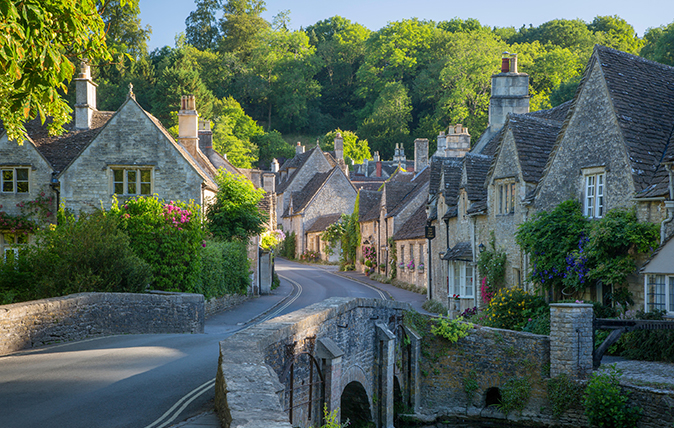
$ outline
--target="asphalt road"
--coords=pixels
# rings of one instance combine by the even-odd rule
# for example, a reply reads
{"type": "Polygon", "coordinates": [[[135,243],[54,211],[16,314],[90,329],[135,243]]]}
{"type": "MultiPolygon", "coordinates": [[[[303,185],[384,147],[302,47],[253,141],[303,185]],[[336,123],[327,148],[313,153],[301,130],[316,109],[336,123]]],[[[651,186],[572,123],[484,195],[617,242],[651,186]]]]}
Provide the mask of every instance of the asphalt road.
{"type": "Polygon", "coordinates": [[[274,316],[285,314],[334,296],[384,298],[380,291],[330,273],[321,268],[278,260],[276,268],[283,281],[275,295],[255,298],[233,309],[206,320],[205,334],[119,335],[49,346],[0,357],[0,428],[90,428],[97,427],[164,428],[212,407],[214,378],[217,367],[219,341],[235,332],[274,316]],[[269,312],[250,323],[246,323],[278,302],[286,295],[291,296],[269,312]]]}

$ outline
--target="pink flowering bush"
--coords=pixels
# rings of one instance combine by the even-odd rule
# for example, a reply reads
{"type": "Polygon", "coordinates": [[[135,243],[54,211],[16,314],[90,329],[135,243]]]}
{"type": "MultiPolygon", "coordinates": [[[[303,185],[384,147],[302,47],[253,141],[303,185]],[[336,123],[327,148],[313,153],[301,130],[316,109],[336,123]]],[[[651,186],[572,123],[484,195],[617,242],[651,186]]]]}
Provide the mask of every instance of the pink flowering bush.
{"type": "Polygon", "coordinates": [[[133,248],[137,255],[151,265],[154,277],[153,289],[168,291],[195,292],[200,285],[201,255],[204,245],[205,233],[202,227],[199,206],[192,202],[188,203],[177,201],[166,202],[155,197],[136,197],[121,203],[116,200],[108,214],[119,218],[120,228],[128,234],[133,248]]]}

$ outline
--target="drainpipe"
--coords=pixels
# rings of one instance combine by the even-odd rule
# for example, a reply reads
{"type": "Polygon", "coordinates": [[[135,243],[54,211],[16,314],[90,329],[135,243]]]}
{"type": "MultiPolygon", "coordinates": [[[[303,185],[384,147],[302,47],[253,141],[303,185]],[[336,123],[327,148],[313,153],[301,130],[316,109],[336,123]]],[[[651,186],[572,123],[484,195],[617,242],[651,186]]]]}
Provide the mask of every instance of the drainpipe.
{"type": "MultiPolygon", "coordinates": [[[[52,189],[56,194],[56,210],[53,212],[57,213],[60,206],[60,182],[57,177],[58,173],[59,172],[52,172],[52,177],[50,182],[50,186],[52,189]]],[[[58,224],[58,215],[56,215],[57,222],[58,224]]]]}

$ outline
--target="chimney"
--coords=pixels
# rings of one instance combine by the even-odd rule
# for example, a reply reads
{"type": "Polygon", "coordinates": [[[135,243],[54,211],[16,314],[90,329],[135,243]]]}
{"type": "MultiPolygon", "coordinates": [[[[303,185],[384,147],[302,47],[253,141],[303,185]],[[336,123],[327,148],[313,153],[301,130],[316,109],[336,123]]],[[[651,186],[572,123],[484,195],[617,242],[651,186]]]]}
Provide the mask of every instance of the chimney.
{"type": "Polygon", "coordinates": [[[517,73],[517,54],[510,54],[504,51],[502,59],[502,64],[501,73],[492,75],[491,80],[491,94],[489,112],[489,131],[493,133],[497,132],[502,128],[509,113],[522,114],[529,112],[529,101],[530,97],[528,93],[529,83],[529,76],[525,73],[517,73]]]}
{"type": "Polygon", "coordinates": [[[382,166],[381,161],[380,161],[378,156],[377,155],[376,166],[376,177],[381,177],[382,175],[382,166]]]}
{"type": "Polygon", "coordinates": [[[375,151],[373,156],[373,160],[376,162],[379,162],[380,160],[380,156],[378,151],[375,151]]]}
{"type": "Polygon", "coordinates": [[[90,67],[86,60],[80,64],[80,72],[77,78],[73,79],[75,82],[76,97],[75,112],[75,129],[90,129],[92,125],[93,113],[97,110],[96,101],[96,89],[97,85],[92,81],[91,76],[90,67]]]}
{"type": "Polygon", "coordinates": [[[178,134],[178,139],[181,145],[195,158],[197,157],[197,153],[199,142],[199,120],[195,105],[195,95],[185,95],[181,97],[181,107],[178,113],[179,125],[178,134]]]}
{"type": "Polygon", "coordinates": [[[334,140],[334,146],[335,156],[338,161],[344,158],[343,155],[344,148],[343,147],[343,140],[341,132],[338,132],[334,140]]]}
{"type": "Polygon", "coordinates": [[[364,172],[364,176],[367,177],[368,177],[369,171],[369,161],[366,157],[363,162],[362,169],[363,167],[364,172]]]}
{"type": "Polygon", "coordinates": [[[468,132],[468,128],[463,127],[460,123],[449,127],[446,139],[446,156],[453,157],[463,157],[470,149],[470,135],[468,132]]]}
{"type": "Polygon", "coordinates": [[[278,173],[279,169],[280,169],[278,160],[275,158],[274,158],[271,163],[271,172],[276,173],[278,173]]]}
{"type": "Polygon", "coordinates": [[[298,141],[296,145],[296,155],[297,155],[301,154],[305,152],[305,147],[301,145],[302,144],[298,141]]]}
{"type": "Polygon", "coordinates": [[[212,150],[212,133],[210,123],[210,121],[206,120],[199,120],[198,129],[199,143],[199,147],[202,152],[206,152],[208,150],[212,150]]]}
{"type": "Polygon", "coordinates": [[[428,153],[429,143],[428,139],[415,139],[414,144],[415,149],[414,154],[414,171],[418,172],[428,165],[428,153]]]}
{"type": "Polygon", "coordinates": [[[438,136],[437,139],[437,149],[435,155],[436,156],[444,157],[447,156],[445,152],[446,150],[446,136],[444,131],[441,131],[438,136]]]}

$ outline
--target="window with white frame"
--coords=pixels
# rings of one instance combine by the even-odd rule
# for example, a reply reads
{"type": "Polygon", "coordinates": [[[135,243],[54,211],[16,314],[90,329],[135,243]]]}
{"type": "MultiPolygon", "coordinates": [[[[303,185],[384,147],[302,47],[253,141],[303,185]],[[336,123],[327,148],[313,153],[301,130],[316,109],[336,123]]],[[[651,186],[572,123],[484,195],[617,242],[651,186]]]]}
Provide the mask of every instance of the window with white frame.
{"type": "Polygon", "coordinates": [[[603,168],[592,168],[592,169],[585,171],[583,176],[584,184],[584,197],[583,206],[585,216],[591,218],[599,218],[603,217],[605,209],[604,191],[605,189],[605,173],[603,168]]]}
{"type": "Polygon", "coordinates": [[[653,274],[646,275],[645,292],[646,298],[645,303],[646,311],[663,310],[670,313],[674,313],[674,276],[653,274]]]}
{"type": "Polygon", "coordinates": [[[464,298],[472,298],[474,295],[474,268],[472,264],[464,262],[450,262],[449,267],[448,294],[456,294],[464,298]]]}
{"type": "Polygon", "coordinates": [[[20,232],[18,233],[2,232],[4,233],[0,233],[0,247],[2,251],[3,260],[7,260],[8,257],[18,259],[19,249],[24,245],[28,243],[28,235],[20,232]]]}
{"type": "Polygon", "coordinates": [[[509,183],[505,183],[497,184],[497,190],[498,194],[497,196],[498,214],[502,215],[507,214],[514,213],[515,199],[515,185],[514,181],[509,183]]]}
{"type": "Polygon", "coordinates": [[[149,168],[134,168],[112,167],[112,193],[120,195],[151,195],[153,183],[153,171],[149,168]]]}
{"type": "Polygon", "coordinates": [[[25,167],[2,167],[0,170],[0,193],[29,193],[29,168],[25,167]]]}

